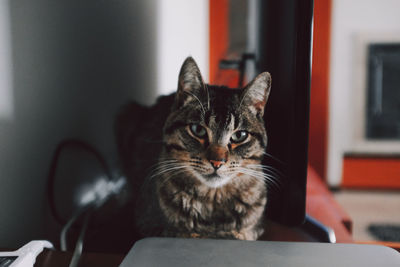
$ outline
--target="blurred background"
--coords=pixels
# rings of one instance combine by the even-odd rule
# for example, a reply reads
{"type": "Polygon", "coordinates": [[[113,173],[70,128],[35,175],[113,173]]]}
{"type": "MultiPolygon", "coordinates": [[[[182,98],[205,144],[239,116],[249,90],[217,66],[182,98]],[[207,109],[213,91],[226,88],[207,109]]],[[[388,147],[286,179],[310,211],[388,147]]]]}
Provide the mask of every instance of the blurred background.
{"type": "MultiPolygon", "coordinates": [[[[0,0],[0,211],[0,247],[18,247],[30,240],[42,238],[45,231],[46,193],[46,181],[53,152],[59,142],[66,138],[77,138],[95,146],[112,166],[118,165],[113,129],[114,116],[122,105],[132,99],[144,104],[152,104],[158,95],[175,91],[179,69],[184,59],[191,54],[197,62],[206,82],[230,85],[236,87],[240,78],[238,71],[221,69],[219,63],[222,59],[239,60],[243,54],[256,52],[258,0],[218,0],[152,0],[140,1],[128,0],[58,1],[0,0]]],[[[398,14],[400,2],[396,0],[315,0],[310,113],[309,165],[334,194],[336,200],[351,217],[353,224],[353,238],[357,241],[400,241],[400,75],[400,18],[398,14]]],[[[254,65],[246,68],[247,77],[254,76],[254,65]]]]}
{"type": "Polygon", "coordinates": [[[78,138],[97,148],[110,164],[116,164],[117,159],[113,128],[115,116],[121,106],[133,98],[143,104],[152,104],[158,95],[176,91],[178,73],[182,63],[189,54],[194,57],[208,79],[208,1],[127,1],[123,0],[103,1],[14,1],[0,0],[0,209],[4,212],[0,217],[0,247],[18,247],[29,240],[41,238],[45,230],[46,182],[53,153],[58,143],[65,138],[78,138]]]}

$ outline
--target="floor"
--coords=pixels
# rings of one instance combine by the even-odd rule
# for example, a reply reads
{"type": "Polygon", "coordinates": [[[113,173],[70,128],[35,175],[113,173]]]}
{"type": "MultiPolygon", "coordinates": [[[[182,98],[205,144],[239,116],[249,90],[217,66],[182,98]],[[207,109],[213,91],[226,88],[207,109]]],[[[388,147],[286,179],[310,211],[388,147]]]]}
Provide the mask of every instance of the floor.
{"type": "Polygon", "coordinates": [[[366,191],[346,190],[342,190],[334,193],[334,196],[337,201],[351,217],[353,221],[353,237],[355,241],[372,241],[377,239],[368,232],[368,226],[372,223],[395,224],[400,226],[400,191],[366,191]]]}

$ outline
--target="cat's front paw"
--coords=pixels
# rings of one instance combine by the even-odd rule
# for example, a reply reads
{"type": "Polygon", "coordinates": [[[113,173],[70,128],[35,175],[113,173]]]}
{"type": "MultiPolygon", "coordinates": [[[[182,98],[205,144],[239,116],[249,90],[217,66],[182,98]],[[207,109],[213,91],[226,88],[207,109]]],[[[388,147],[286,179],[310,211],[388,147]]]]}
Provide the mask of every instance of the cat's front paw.
{"type": "Polygon", "coordinates": [[[191,233],[190,236],[192,238],[201,238],[201,235],[197,233],[191,233]]]}
{"type": "Polygon", "coordinates": [[[237,239],[242,240],[248,240],[252,241],[257,239],[258,235],[255,231],[251,230],[244,230],[242,231],[232,231],[233,236],[237,239]]]}

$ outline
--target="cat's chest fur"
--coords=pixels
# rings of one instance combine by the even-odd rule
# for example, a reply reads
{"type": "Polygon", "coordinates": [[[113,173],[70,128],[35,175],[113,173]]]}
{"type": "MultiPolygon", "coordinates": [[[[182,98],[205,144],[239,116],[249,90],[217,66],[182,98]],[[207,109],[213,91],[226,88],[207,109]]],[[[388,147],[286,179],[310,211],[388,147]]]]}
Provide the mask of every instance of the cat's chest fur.
{"type": "Polygon", "coordinates": [[[231,238],[253,240],[257,238],[262,232],[262,216],[266,202],[266,195],[265,186],[261,181],[244,176],[238,176],[233,178],[231,182],[221,187],[215,188],[211,188],[195,181],[195,177],[187,177],[186,181],[182,183],[182,178],[177,180],[171,179],[164,183],[162,178],[157,187],[159,199],[159,204],[167,222],[167,226],[164,235],[182,236],[185,237],[198,235],[202,237],[219,238],[231,238]]]}

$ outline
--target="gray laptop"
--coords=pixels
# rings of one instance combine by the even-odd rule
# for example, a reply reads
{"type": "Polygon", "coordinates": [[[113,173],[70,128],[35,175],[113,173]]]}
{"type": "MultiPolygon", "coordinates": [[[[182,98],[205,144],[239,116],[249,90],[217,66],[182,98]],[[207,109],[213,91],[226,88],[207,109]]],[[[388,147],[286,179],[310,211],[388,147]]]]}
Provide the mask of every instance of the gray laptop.
{"type": "Polygon", "coordinates": [[[400,267],[400,253],[388,247],[372,245],[342,244],[313,243],[299,242],[242,241],[230,240],[192,239],[158,238],[146,238],[137,242],[130,251],[122,262],[121,267],[144,266],[148,267],[179,266],[197,267],[204,266],[225,266],[229,267],[244,266],[290,267],[294,266],[299,267],[330,266],[335,267],[342,266],[347,267],[370,266],[378,267],[387,266],[400,267]]]}

